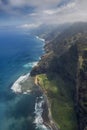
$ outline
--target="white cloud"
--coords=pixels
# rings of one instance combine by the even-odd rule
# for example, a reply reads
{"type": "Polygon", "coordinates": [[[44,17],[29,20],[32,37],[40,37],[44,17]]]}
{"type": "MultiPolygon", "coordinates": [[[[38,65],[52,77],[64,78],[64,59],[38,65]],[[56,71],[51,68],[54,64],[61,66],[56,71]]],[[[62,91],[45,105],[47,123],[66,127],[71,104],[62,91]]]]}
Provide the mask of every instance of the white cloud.
{"type": "Polygon", "coordinates": [[[9,0],[10,5],[15,6],[20,6],[27,5],[39,7],[50,7],[58,4],[58,2],[62,1],[60,0],[9,0]]]}
{"type": "Polygon", "coordinates": [[[73,1],[66,3],[68,4],[63,4],[63,6],[61,6],[55,9],[51,9],[51,8],[47,10],[45,10],[44,9],[43,14],[40,15],[39,13],[40,17],[40,19],[45,22],[49,23],[53,24],[52,23],[56,24],[57,23],[71,22],[82,21],[87,21],[87,11],[86,4],[87,6],[87,1],[85,0],[82,1],[82,0],[73,0],[73,1]],[[79,2],[81,1],[81,3],[79,2]]]}
{"type": "Polygon", "coordinates": [[[31,29],[39,27],[41,24],[39,23],[35,23],[37,24],[31,23],[33,24],[24,24],[19,26],[19,28],[27,29],[31,29]]]}
{"type": "Polygon", "coordinates": [[[86,21],[87,19],[87,0],[8,0],[9,2],[9,4],[8,5],[4,5],[0,0],[0,6],[1,6],[0,8],[11,14],[15,15],[20,16],[19,18],[19,20],[21,16],[25,22],[30,24],[28,24],[20,25],[25,28],[33,28],[37,26],[35,25],[39,25],[35,23],[55,23],[53,24],[67,22],[82,21],[86,21]],[[21,13],[20,6],[21,8],[21,9],[25,7],[25,6],[30,7],[35,7],[34,10],[35,11],[28,12],[23,14],[23,9],[21,13]],[[15,7],[19,8],[19,10],[13,10],[14,6],[15,7]],[[60,4],[61,3],[63,4],[60,4]],[[32,23],[34,24],[31,24],[32,23]]]}
{"type": "Polygon", "coordinates": [[[73,2],[66,5],[62,6],[61,7],[56,9],[44,10],[43,13],[50,15],[57,14],[58,13],[62,13],[66,11],[67,10],[68,11],[72,9],[77,5],[75,4],[77,3],[73,2]]]}
{"type": "Polygon", "coordinates": [[[43,13],[45,14],[52,15],[57,12],[56,11],[56,10],[44,10],[43,13]]]}
{"type": "Polygon", "coordinates": [[[26,3],[25,2],[24,0],[9,0],[10,5],[13,6],[17,6],[15,7],[22,6],[26,3]]]}

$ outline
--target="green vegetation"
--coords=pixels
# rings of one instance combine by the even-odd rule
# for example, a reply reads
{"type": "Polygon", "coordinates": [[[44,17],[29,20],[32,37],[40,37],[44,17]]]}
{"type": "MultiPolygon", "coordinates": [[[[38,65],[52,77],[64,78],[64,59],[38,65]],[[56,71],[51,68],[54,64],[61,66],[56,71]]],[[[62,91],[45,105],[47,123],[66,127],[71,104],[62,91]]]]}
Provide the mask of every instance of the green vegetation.
{"type": "Polygon", "coordinates": [[[77,113],[78,126],[80,130],[86,129],[87,127],[87,23],[77,23],[66,29],[61,33],[56,33],[56,30],[54,35],[49,34],[49,38],[46,39],[47,43],[46,42],[45,48],[46,54],[42,57],[37,66],[33,68],[31,72],[31,76],[36,76],[34,75],[41,74],[39,77],[40,83],[43,89],[47,94],[52,106],[51,110],[52,110],[53,119],[60,125],[61,129],[62,130],[77,130],[76,125],[76,121],[77,123],[75,116],[77,113]],[[76,110],[74,113],[74,106],[75,106],[76,110]],[[47,75],[42,75],[42,74],[46,74],[47,75]]]}
{"type": "Polygon", "coordinates": [[[37,75],[37,78],[39,83],[41,87],[47,95],[49,100],[51,104],[51,106],[52,116],[54,120],[57,124],[59,127],[60,125],[61,130],[77,130],[76,119],[74,108],[73,102],[71,97],[70,95],[71,91],[69,94],[70,89],[68,87],[70,86],[67,86],[67,89],[64,82],[61,78],[57,76],[57,78],[55,75],[55,79],[53,79],[49,78],[46,74],[39,74],[41,75],[37,75]]]}
{"type": "Polygon", "coordinates": [[[87,51],[87,48],[84,48],[85,51],[87,51]]]}

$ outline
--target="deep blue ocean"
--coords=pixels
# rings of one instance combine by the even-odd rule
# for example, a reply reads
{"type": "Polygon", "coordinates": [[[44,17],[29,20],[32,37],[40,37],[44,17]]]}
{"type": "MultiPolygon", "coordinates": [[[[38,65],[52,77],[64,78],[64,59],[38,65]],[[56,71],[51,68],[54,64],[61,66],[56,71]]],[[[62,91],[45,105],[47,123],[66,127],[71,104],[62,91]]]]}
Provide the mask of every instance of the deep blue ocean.
{"type": "MultiPolygon", "coordinates": [[[[41,94],[40,96],[42,97],[38,97],[37,94],[33,93],[27,94],[26,95],[21,93],[19,95],[17,92],[17,94],[12,91],[11,88],[14,82],[22,75],[24,75],[30,72],[34,64],[38,61],[40,56],[43,55],[44,51],[43,49],[44,43],[44,42],[34,36],[30,35],[28,32],[20,31],[15,31],[17,30],[12,31],[4,30],[0,30],[0,130],[43,130],[45,129],[46,130],[45,126],[41,126],[39,128],[34,122],[36,116],[40,118],[41,115],[39,114],[42,114],[41,104],[43,103],[43,98],[41,94]],[[35,111],[36,109],[36,113],[35,111]]],[[[41,123],[38,124],[42,125],[41,123]]]]}

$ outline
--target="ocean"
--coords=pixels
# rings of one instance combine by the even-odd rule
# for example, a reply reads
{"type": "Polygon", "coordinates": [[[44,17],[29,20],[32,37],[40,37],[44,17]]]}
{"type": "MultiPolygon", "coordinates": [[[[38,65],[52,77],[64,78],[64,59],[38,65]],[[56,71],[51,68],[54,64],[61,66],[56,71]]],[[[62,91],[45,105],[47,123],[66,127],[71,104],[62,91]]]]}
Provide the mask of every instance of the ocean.
{"type": "Polygon", "coordinates": [[[28,32],[15,30],[13,31],[6,30],[4,29],[5,30],[0,30],[0,130],[47,130],[46,126],[43,124],[42,113],[43,111],[42,106],[44,102],[44,97],[42,93],[37,93],[36,88],[34,89],[32,93],[29,87],[29,83],[27,83],[29,78],[29,74],[33,66],[36,65],[41,56],[44,54],[44,50],[43,48],[44,44],[44,40],[40,39],[39,37],[30,35],[28,32]],[[24,81],[27,85],[24,86],[28,86],[28,91],[27,88],[23,90],[22,91],[21,85],[24,81]]]}

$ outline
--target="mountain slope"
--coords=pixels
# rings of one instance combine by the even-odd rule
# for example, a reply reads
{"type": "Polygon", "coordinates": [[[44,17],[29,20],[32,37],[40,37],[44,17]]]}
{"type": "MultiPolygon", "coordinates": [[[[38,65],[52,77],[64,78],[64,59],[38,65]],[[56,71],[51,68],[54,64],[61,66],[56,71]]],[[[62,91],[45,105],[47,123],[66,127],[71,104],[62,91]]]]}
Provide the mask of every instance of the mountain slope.
{"type": "MultiPolygon", "coordinates": [[[[46,54],[43,56],[42,57],[37,66],[32,69],[31,73],[32,77],[33,75],[42,74],[46,74],[46,75],[50,85],[51,82],[53,84],[51,87],[52,89],[52,86],[56,86],[56,89],[58,89],[58,91],[55,96],[52,96],[54,92],[52,91],[50,94],[50,89],[46,90],[49,98],[51,100],[52,108],[52,113],[53,117],[56,122],[60,127],[61,130],[77,130],[76,120],[77,120],[78,120],[79,130],[84,130],[87,128],[86,123],[87,125],[87,59],[87,32],[87,23],[76,23],[73,25],[67,29],[66,29],[60,34],[50,42],[45,45],[46,54]],[[76,115],[77,115],[77,119],[76,119],[76,115]],[[73,109],[72,110],[72,111],[69,110],[73,109]],[[65,115],[66,112],[66,117],[65,115]],[[75,122],[72,121],[74,120],[75,122]],[[54,106],[53,104],[54,102],[54,106]],[[63,105],[64,103],[64,107],[63,105]],[[56,116],[55,114],[56,112],[56,116]],[[73,123],[73,127],[72,125],[73,123]]],[[[42,76],[42,82],[45,77],[42,76]]],[[[49,89],[49,84],[48,87],[49,89]]]]}

